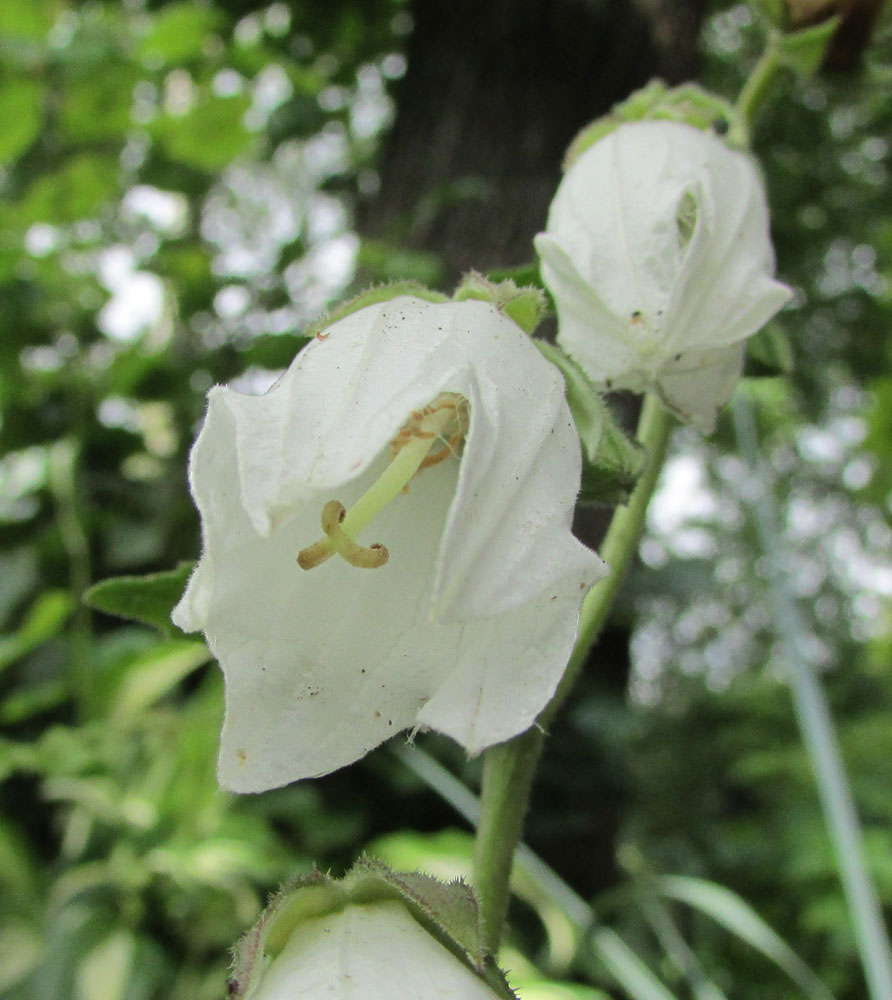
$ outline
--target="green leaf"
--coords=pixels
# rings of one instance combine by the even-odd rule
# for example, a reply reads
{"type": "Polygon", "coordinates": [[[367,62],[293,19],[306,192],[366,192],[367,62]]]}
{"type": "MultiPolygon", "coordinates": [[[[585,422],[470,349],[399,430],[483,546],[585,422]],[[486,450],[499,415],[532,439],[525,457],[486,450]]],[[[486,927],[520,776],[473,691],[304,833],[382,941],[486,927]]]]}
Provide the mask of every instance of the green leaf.
{"type": "Polygon", "coordinates": [[[70,594],[61,590],[50,590],[40,595],[30,608],[20,628],[12,635],[0,637],[0,673],[23,657],[39,645],[58,633],[72,611],[74,602],[70,594]]]}
{"type": "Polygon", "coordinates": [[[77,997],[81,1000],[125,1000],[134,964],[135,940],[129,932],[121,929],[110,932],[108,936],[94,945],[78,964],[75,979],[77,997]]]}
{"type": "Polygon", "coordinates": [[[27,150],[38,134],[42,121],[45,87],[37,81],[14,79],[0,85],[0,164],[11,163],[27,150]]]}
{"type": "Polygon", "coordinates": [[[181,2],[166,5],[157,15],[150,31],[143,39],[138,50],[139,57],[145,64],[181,64],[204,54],[206,36],[218,29],[222,12],[209,5],[181,2]]]}
{"type": "Polygon", "coordinates": [[[248,97],[241,95],[222,97],[204,95],[183,115],[163,115],[151,126],[154,135],[171,159],[199,169],[214,172],[225,166],[240,154],[246,152],[255,140],[255,136],[246,130],[243,121],[244,115],[251,103],[248,97]]]}
{"type": "Polygon", "coordinates": [[[822,23],[780,36],[777,42],[777,50],[781,63],[801,75],[810,76],[817,72],[821,65],[827,48],[839,24],[839,17],[835,16],[822,23]]]}
{"type": "Polygon", "coordinates": [[[0,989],[3,993],[22,982],[39,964],[43,950],[43,942],[38,928],[26,921],[21,919],[7,917],[4,921],[4,925],[0,930],[0,989]]]}
{"type": "Polygon", "coordinates": [[[116,195],[119,181],[117,166],[113,160],[104,154],[84,154],[74,155],[55,172],[39,176],[29,189],[22,207],[27,221],[40,221],[58,224],[73,222],[93,214],[104,204],[116,195]]]}
{"type": "Polygon", "coordinates": [[[746,364],[745,373],[748,377],[769,376],[788,374],[793,371],[795,360],[788,338],[780,326],[775,323],[769,323],[746,341],[746,364]]]}
{"type": "Polygon", "coordinates": [[[85,592],[83,600],[90,606],[107,614],[130,619],[159,628],[166,636],[180,632],[170,621],[171,611],[182,595],[194,564],[183,562],[174,570],[139,576],[121,576],[97,583],[85,592]]]}
{"type": "Polygon", "coordinates": [[[683,876],[665,876],[657,880],[657,888],[662,894],[699,910],[759,951],[777,965],[813,1000],[833,1000],[831,993],[811,970],[790,947],[743,899],[726,887],[705,880],[683,876]]]}
{"type": "Polygon", "coordinates": [[[110,717],[115,720],[137,715],[156,702],[187,676],[210,659],[211,655],[204,642],[188,640],[173,640],[152,647],[129,664],[115,692],[111,697],[110,717]]]}
{"type": "Polygon", "coordinates": [[[133,66],[115,61],[89,69],[83,68],[61,87],[58,117],[59,128],[69,137],[81,143],[88,140],[124,136],[131,124],[130,116],[133,87],[140,77],[133,66]]]}
{"type": "Polygon", "coordinates": [[[556,346],[537,340],[533,340],[541,353],[559,369],[564,377],[567,400],[579,434],[583,453],[583,469],[580,502],[618,505],[627,499],[644,467],[644,451],[616,423],[604,401],[582,369],[556,346]]]}
{"type": "Polygon", "coordinates": [[[0,35],[19,40],[42,41],[54,22],[58,11],[58,0],[4,0],[0,5],[0,35]]]}
{"type": "Polygon", "coordinates": [[[64,703],[70,696],[70,690],[67,683],[59,679],[55,679],[36,684],[31,684],[7,696],[0,705],[0,725],[16,725],[36,715],[51,711],[64,703]]]}
{"type": "Polygon", "coordinates": [[[600,990],[576,984],[540,979],[527,979],[519,980],[512,973],[511,981],[518,990],[524,1000],[612,1000],[607,994],[600,990]]]}

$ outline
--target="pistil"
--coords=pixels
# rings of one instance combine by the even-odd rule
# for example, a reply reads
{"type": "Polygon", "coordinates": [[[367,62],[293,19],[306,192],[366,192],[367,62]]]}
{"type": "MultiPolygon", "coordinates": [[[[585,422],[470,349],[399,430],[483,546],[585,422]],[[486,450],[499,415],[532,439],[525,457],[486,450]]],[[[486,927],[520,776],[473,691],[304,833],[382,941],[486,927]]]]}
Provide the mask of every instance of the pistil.
{"type": "Polygon", "coordinates": [[[465,398],[455,393],[442,393],[429,405],[418,411],[413,411],[409,419],[391,443],[393,458],[379,477],[347,511],[339,501],[329,500],[322,509],[321,524],[325,537],[300,551],[297,560],[301,568],[308,570],[316,567],[336,553],[352,565],[361,568],[377,568],[384,565],[390,556],[387,548],[379,543],[369,546],[360,545],[356,540],[361,531],[389,504],[400,494],[408,491],[410,481],[418,473],[453,455],[457,455],[468,426],[468,405],[465,398]]]}

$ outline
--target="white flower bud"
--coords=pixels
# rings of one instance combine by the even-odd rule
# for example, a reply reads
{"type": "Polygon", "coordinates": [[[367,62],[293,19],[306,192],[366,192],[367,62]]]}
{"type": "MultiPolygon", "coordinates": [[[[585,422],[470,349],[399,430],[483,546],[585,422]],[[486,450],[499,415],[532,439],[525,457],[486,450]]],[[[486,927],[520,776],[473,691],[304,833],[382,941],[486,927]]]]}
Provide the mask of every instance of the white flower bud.
{"type": "Polygon", "coordinates": [[[742,368],[744,340],[768,321],[790,298],[790,289],[773,279],[774,261],[765,196],[757,170],[747,155],[728,149],[717,136],[678,122],[647,121],[622,124],[582,153],[566,173],[551,205],[546,231],[535,238],[544,279],[555,300],[559,322],[558,341],[596,383],[605,387],[658,392],[668,409],[708,431],[714,426],[717,408],[729,400],[742,368]]]}
{"type": "Polygon", "coordinates": [[[327,996],[337,1000],[456,1000],[493,1000],[498,996],[462,962],[419,925],[401,902],[383,901],[367,905],[350,905],[339,911],[303,921],[297,926],[283,949],[262,975],[256,988],[245,1000],[321,1000],[327,996]]]}

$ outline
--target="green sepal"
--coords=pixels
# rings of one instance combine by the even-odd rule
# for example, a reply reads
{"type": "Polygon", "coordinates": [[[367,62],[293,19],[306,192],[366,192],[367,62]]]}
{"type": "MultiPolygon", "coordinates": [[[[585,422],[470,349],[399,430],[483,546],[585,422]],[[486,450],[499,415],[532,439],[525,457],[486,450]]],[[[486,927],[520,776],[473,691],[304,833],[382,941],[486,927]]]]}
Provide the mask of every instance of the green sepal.
{"type": "Polygon", "coordinates": [[[120,576],[96,583],[83,594],[83,601],[91,607],[108,614],[133,620],[158,628],[167,636],[182,635],[181,631],[173,625],[170,619],[171,612],[182,596],[194,565],[189,562],[181,562],[176,569],[139,576],[120,576]]]}
{"type": "Polygon", "coordinates": [[[739,117],[732,104],[696,84],[685,84],[671,89],[661,79],[655,79],[623,101],[615,104],[607,114],[584,127],[572,141],[565,155],[563,167],[567,171],[584,151],[624,123],[647,120],[660,120],[684,123],[703,130],[712,130],[721,135],[736,135],[740,130],[739,117]]]}
{"type": "Polygon", "coordinates": [[[309,338],[317,336],[334,323],[368,306],[386,302],[404,296],[409,296],[436,303],[448,302],[448,297],[414,280],[403,280],[376,285],[341,303],[305,331],[305,335],[309,338]]]}
{"type": "Polygon", "coordinates": [[[413,872],[394,872],[381,861],[366,857],[357,861],[340,882],[317,870],[299,878],[286,886],[272,899],[255,926],[233,948],[233,973],[228,984],[230,1000],[250,1000],[268,964],[278,956],[302,922],[338,912],[351,905],[373,905],[380,902],[401,902],[423,928],[505,1000],[518,1000],[491,956],[484,955],[480,942],[477,904],[472,889],[460,879],[445,885],[429,875],[413,872]]]}
{"type": "Polygon", "coordinates": [[[518,286],[513,279],[509,278],[496,282],[475,270],[464,275],[453,295],[454,301],[463,301],[473,299],[492,302],[500,312],[508,316],[526,333],[532,334],[547,311],[547,302],[544,294],[540,288],[531,286],[518,286]]]}
{"type": "Polygon", "coordinates": [[[787,374],[793,371],[795,360],[789,340],[779,324],[773,322],[768,324],[747,340],[745,366],[744,374],[748,377],[760,377],[787,374]]]}
{"type": "Polygon", "coordinates": [[[821,23],[779,36],[776,40],[776,51],[781,64],[802,76],[811,76],[819,70],[824,58],[828,46],[839,24],[840,17],[836,15],[821,23]]]}
{"type": "Polygon", "coordinates": [[[625,433],[615,421],[607,405],[580,366],[556,346],[539,340],[533,340],[541,353],[560,370],[564,378],[567,401],[578,431],[582,448],[583,468],[579,502],[612,505],[625,503],[645,466],[645,454],[641,446],[625,433]]]}

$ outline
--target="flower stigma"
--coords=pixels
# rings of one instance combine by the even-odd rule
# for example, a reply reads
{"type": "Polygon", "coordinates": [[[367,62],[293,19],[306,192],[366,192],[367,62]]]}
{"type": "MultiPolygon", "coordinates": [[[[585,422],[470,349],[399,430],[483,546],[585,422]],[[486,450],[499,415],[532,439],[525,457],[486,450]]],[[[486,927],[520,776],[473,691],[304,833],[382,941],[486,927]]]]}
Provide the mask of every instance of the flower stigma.
{"type": "Polygon", "coordinates": [[[338,500],[330,500],[323,507],[320,522],[325,537],[298,552],[297,561],[302,569],[311,570],[337,553],[350,564],[359,568],[379,568],[388,561],[389,553],[386,547],[379,543],[364,547],[356,541],[357,536],[380,512],[398,496],[409,491],[409,484],[414,476],[452,456],[457,458],[469,425],[469,408],[467,400],[459,393],[445,392],[439,394],[431,403],[419,410],[412,411],[407,421],[390,443],[392,459],[379,477],[348,510],[338,500]]]}

